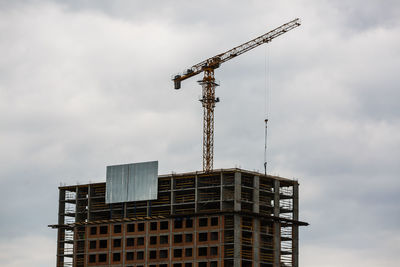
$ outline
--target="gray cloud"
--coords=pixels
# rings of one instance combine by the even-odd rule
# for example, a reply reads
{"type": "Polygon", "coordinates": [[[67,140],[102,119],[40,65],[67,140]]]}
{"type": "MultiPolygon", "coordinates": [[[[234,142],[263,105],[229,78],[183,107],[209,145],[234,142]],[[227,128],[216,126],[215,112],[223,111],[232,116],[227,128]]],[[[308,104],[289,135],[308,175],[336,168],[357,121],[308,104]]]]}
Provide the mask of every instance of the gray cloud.
{"type": "Polygon", "coordinates": [[[270,173],[299,179],[301,186],[301,218],[312,224],[301,231],[301,257],[303,266],[352,266],[398,265],[399,210],[398,206],[400,142],[399,98],[398,83],[400,27],[398,23],[399,7],[396,1],[308,1],[269,3],[262,1],[249,1],[245,6],[240,2],[215,1],[192,3],[185,1],[21,1],[0,1],[0,158],[2,165],[0,172],[0,201],[8,204],[0,206],[0,257],[6,267],[21,266],[28,262],[33,266],[54,266],[56,233],[45,226],[56,222],[58,184],[62,182],[69,184],[104,181],[105,165],[159,159],[161,173],[199,170],[201,166],[202,109],[198,99],[201,90],[194,80],[184,82],[182,91],[172,90],[171,75],[199,61],[237,45],[295,17],[301,17],[304,25],[271,42],[266,49],[261,47],[227,63],[215,72],[221,81],[217,94],[223,101],[216,107],[215,168],[239,166],[246,169],[262,171],[263,151],[265,78],[268,77],[269,140],[268,157],[270,173]],[[25,263],[16,257],[22,244],[27,244],[34,237],[45,247],[54,249],[44,257],[28,255],[25,263]],[[270,67],[266,75],[266,61],[270,67]]]}

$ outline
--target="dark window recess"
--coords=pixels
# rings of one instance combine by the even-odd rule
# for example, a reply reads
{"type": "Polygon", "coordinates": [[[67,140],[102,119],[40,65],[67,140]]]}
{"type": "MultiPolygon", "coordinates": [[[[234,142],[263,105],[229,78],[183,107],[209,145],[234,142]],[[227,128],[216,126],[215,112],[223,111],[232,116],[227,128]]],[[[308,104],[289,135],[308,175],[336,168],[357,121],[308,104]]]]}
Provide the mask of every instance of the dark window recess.
{"type": "Polygon", "coordinates": [[[96,235],[97,233],[97,228],[95,225],[94,227],[90,227],[90,234],[92,235],[96,235]]]}
{"type": "Polygon", "coordinates": [[[127,238],[126,241],[126,246],[134,246],[134,238],[127,238]]]}
{"type": "Polygon", "coordinates": [[[201,247],[199,248],[198,249],[198,256],[207,256],[207,247],[201,247]]]}
{"type": "Polygon", "coordinates": [[[182,267],[182,264],[180,263],[177,263],[173,264],[173,267],[182,267]]]}
{"type": "Polygon", "coordinates": [[[157,257],[157,251],[155,250],[151,251],[150,252],[150,256],[149,254],[150,259],[156,259],[157,257]]]}
{"type": "Polygon", "coordinates": [[[119,261],[121,260],[120,253],[113,253],[113,260],[114,262],[119,261]]]}
{"type": "Polygon", "coordinates": [[[157,222],[151,222],[150,225],[150,230],[154,231],[157,230],[157,222]]]}
{"type": "Polygon", "coordinates": [[[200,227],[204,227],[208,225],[208,218],[200,218],[199,221],[199,225],[200,227]]]}
{"type": "Polygon", "coordinates": [[[179,258],[182,257],[182,249],[174,249],[173,254],[175,258],[179,258]]]}
{"type": "Polygon", "coordinates": [[[137,251],[137,259],[140,260],[144,259],[144,252],[143,251],[139,251],[138,253],[137,251]]]}
{"type": "Polygon", "coordinates": [[[160,224],[160,230],[168,230],[168,221],[161,221],[160,224]]]}
{"type": "Polygon", "coordinates": [[[187,218],[186,221],[186,228],[192,228],[193,226],[193,220],[191,218],[187,218]]]}
{"type": "Polygon", "coordinates": [[[199,262],[198,265],[198,267],[207,267],[207,262],[199,262]]]}
{"type": "Polygon", "coordinates": [[[165,235],[161,236],[160,237],[160,244],[168,244],[168,240],[169,236],[165,235]]]}
{"type": "Polygon", "coordinates": [[[99,248],[107,248],[107,240],[100,240],[99,243],[99,248]]]}
{"type": "Polygon", "coordinates": [[[136,267],[145,267],[142,265],[136,265],[136,267]]]}
{"type": "Polygon", "coordinates": [[[157,236],[150,236],[150,244],[153,245],[157,244],[157,236]]]}
{"type": "Polygon", "coordinates": [[[186,248],[185,251],[185,257],[191,257],[192,255],[192,248],[186,248]]]}
{"type": "Polygon", "coordinates": [[[212,261],[214,262],[210,262],[210,267],[217,267],[218,266],[218,262],[216,261],[212,261]]]}
{"type": "Polygon", "coordinates": [[[138,226],[138,231],[144,231],[144,223],[139,223],[138,226]]]}
{"type": "Polygon", "coordinates": [[[159,258],[163,259],[168,258],[168,250],[160,250],[159,253],[159,258]]]}
{"type": "Polygon", "coordinates": [[[180,234],[176,235],[174,235],[174,243],[182,243],[182,235],[180,234]]]}
{"type": "Polygon", "coordinates": [[[218,240],[218,232],[211,232],[210,235],[210,239],[213,240],[218,240]]]}
{"type": "Polygon", "coordinates": [[[127,227],[127,232],[134,232],[135,230],[135,224],[128,224],[127,227]]]}
{"type": "Polygon", "coordinates": [[[137,245],[140,246],[144,245],[144,237],[141,237],[137,238],[137,245]]]}
{"type": "Polygon", "coordinates": [[[114,233],[121,233],[121,225],[114,225],[114,233]]]}
{"type": "MultiPolygon", "coordinates": [[[[224,260],[224,266],[227,267],[233,267],[234,265],[233,260],[224,260]]],[[[260,267],[263,265],[261,263],[261,266],[260,267]]]]}
{"type": "Polygon", "coordinates": [[[149,267],[157,267],[157,265],[149,265],[149,267]]]}
{"type": "Polygon", "coordinates": [[[218,247],[210,247],[210,255],[218,255],[218,247]]]}
{"type": "Polygon", "coordinates": [[[183,223],[182,219],[175,219],[174,224],[174,228],[179,229],[183,227],[183,223]]]}
{"type": "Polygon", "coordinates": [[[134,260],[134,252],[127,252],[126,255],[126,260],[134,260]]]}
{"type": "Polygon", "coordinates": [[[107,260],[107,254],[99,254],[98,258],[99,262],[106,262],[107,260]]]}
{"type": "Polygon", "coordinates": [[[116,247],[121,247],[121,239],[114,239],[113,242],[113,246],[116,247]]]}
{"type": "Polygon", "coordinates": [[[218,217],[212,217],[211,220],[211,226],[217,226],[218,224],[218,217]]]}
{"type": "Polygon", "coordinates": [[[185,263],[185,267],[192,267],[192,263],[185,263]]]}
{"type": "Polygon", "coordinates": [[[193,238],[193,235],[191,234],[186,234],[185,237],[185,242],[192,242],[193,238]]]}
{"type": "Polygon", "coordinates": [[[199,233],[198,238],[199,236],[199,241],[202,242],[208,241],[207,240],[208,233],[207,232],[205,233],[199,233]]]}
{"type": "Polygon", "coordinates": [[[159,267],[168,267],[168,265],[166,264],[160,264],[159,267]]]}
{"type": "Polygon", "coordinates": [[[100,226],[100,234],[107,234],[108,232],[108,227],[106,226],[100,226]]]}
{"type": "Polygon", "coordinates": [[[96,241],[90,241],[90,243],[89,248],[92,249],[96,249],[96,241]]]}
{"type": "Polygon", "coordinates": [[[89,262],[92,263],[96,262],[96,255],[89,255],[89,262]]]}

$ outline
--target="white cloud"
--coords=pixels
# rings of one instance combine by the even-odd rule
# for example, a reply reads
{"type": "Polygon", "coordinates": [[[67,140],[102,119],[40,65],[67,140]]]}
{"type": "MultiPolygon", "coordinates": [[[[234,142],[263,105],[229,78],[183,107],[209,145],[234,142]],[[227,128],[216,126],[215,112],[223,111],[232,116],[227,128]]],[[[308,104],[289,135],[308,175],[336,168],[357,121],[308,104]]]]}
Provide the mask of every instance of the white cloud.
{"type": "MultiPolygon", "coordinates": [[[[399,240],[398,236],[382,236],[383,240],[379,243],[385,245],[379,248],[375,247],[373,250],[361,249],[351,249],[347,248],[345,243],[343,249],[339,246],[332,247],[327,244],[313,244],[305,245],[300,248],[303,257],[300,260],[300,266],[317,267],[317,266],[336,267],[349,267],[354,266],[373,267],[396,266],[400,262],[400,258],[397,252],[399,248],[398,244],[399,240]],[[378,249],[381,253],[373,253],[378,249]]],[[[372,243],[377,241],[373,239],[368,241],[372,243]]],[[[336,229],[326,229],[326,231],[334,230],[336,229]]],[[[355,240],[358,236],[354,236],[355,240]]]]}
{"type": "Polygon", "coordinates": [[[56,252],[56,248],[52,239],[41,235],[35,235],[31,234],[29,235],[23,236],[12,239],[2,239],[0,242],[0,259],[2,263],[2,266],[12,267],[31,266],[36,266],[47,267],[54,266],[56,262],[54,256],[56,252]]]}

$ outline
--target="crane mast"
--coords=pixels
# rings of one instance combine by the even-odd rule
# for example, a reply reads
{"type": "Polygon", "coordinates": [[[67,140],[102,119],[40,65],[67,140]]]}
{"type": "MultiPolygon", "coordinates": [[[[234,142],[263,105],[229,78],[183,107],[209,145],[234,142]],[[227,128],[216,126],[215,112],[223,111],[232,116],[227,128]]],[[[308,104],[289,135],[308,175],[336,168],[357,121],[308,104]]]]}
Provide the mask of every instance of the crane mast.
{"type": "Polygon", "coordinates": [[[203,171],[208,172],[213,169],[213,156],[214,134],[214,108],[219,99],[215,97],[215,89],[218,85],[215,80],[214,74],[214,70],[220,67],[221,64],[233,58],[257,47],[262,44],[270,42],[275,38],[301,25],[300,19],[297,18],[287,23],[286,23],[275,29],[258,37],[215,56],[207,59],[187,69],[184,73],[175,75],[173,79],[175,89],[181,89],[181,82],[202,72],[204,73],[203,79],[198,82],[202,87],[202,96],[201,100],[203,108],[203,171]]]}

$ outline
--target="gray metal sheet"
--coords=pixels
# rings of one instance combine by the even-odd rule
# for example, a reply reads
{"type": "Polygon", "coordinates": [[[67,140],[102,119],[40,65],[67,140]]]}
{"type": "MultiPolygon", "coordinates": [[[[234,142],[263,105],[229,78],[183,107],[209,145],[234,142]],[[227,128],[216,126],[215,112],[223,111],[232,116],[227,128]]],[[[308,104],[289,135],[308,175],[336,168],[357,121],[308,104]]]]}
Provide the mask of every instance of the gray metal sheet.
{"type": "Polygon", "coordinates": [[[113,203],[122,202],[127,199],[127,187],[126,185],[128,181],[127,177],[129,168],[128,169],[128,165],[119,165],[115,166],[107,166],[106,190],[106,203],[113,203]]]}
{"type": "Polygon", "coordinates": [[[157,199],[158,185],[158,161],[153,161],[147,162],[110,166],[107,166],[106,191],[106,203],[113,203],[133,201],[152,200],[157,199]]]}

